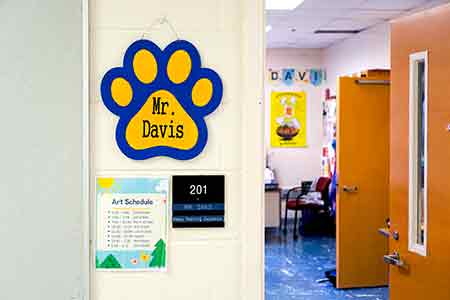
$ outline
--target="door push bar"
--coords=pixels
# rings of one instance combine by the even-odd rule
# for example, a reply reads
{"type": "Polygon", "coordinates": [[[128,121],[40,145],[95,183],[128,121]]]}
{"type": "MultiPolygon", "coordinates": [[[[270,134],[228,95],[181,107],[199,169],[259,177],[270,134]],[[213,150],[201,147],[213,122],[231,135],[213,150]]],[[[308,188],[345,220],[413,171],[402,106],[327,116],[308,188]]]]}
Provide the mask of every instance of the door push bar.
{"type": "Polygon", "coordinates": [[[390,80],[380,80],[362,79],[359,79],[355,80],[356,83],[362,85],[390,85],[390,80]]]}

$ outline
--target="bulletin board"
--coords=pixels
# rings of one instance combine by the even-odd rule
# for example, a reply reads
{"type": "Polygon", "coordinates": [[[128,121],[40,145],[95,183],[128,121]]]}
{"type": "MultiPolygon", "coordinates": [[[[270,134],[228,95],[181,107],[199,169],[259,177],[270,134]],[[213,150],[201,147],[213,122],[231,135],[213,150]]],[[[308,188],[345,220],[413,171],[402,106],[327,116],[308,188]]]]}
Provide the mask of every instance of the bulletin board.
{"type": "Polygon", "coordinates": [[[271,110],[270,133],[271,147],[307,147],[307,122],[306,124],[307,114],[306,108],[307,96],[306,92],[303,91],[299,92],[271,92],[271,110]]]}
{"type": "Polygon", "coordinates": [[[168,211],[169,177],[111,177],[103,176],[96,178],[96,225],[97,233],[95,262],[97,270],[144,271],[165,271],[167,264],[166,250],[168,225],[168,211]]]}

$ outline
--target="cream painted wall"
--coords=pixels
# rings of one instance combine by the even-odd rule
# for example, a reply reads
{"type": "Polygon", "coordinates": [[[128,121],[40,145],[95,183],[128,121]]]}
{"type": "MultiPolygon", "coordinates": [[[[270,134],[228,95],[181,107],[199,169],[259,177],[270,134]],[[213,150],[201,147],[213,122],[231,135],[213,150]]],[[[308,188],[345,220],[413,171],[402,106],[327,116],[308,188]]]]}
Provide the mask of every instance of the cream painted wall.
{"type": "Polygon", "coordinates": [[[322,50],[323,63],[327,70],[327,74],[328,80],[326,86],[330,88],[332,95],[336,93],[337,78],[341,76],[350,75],[368,69],[390,69],[390,26],[387,22],[379,25],[336,44],[326,49],[322,50]]]}
{"type": "MultiPolygon", "coordinates": [[[[193,1],[171,0],[134,0],[126,1],[94,0],[90,2],[90,71],[91,79],[90,100],[91,122],[91,183],[96,174],[107,172],[114,174],[142,175],[151,174],[226,174],[226,227],[222,229],[169,229],[167,273],[148,273],[92,272],[92,300],[138,300],[142,299],[181,300],[191,299],[202,300],[262,300],[263,290],[263,204],[262,200],[263,146],[262,94],[263,40],[263,2],[248,0],[201,0],[193,1]],[[204,65],[220,73],[224,86],[224,95],[221,106],[207,118],[209,141],[203,153],[192,161],[178,161],[167,158],[156,158],[144,161],[135,161],[128,159],[118,151],[114,137],[117,120],[102,104],[99,91],[101,78],[109,68],[121,65],[124,52],[129,44],[141,37],[146,27],[165,15],[175,30],[176,34],[166,25],[156,25],[145,36],[163,47],[178,36],[195,44],[199,50],[204,65]]],[[[91,190],[91,200],[94,204],[94,191],[91,190]]]]}
{"type": "MultiPolygon", "coordinates": [[[[289,87],[281,83],[275,84],[269,81],[266,75],[265,98],[266,115],[265,120],[265,142],[271,168],[275,169],[279,183],[282,188],[288,188],[298,185],[303,180],[312,180],[320,176],[321,168],[321,151],[323,138],[322,111],[323,87],[315,87],[309,84],[299,83],[289,87]],[[307,142],[308,146],[304,148],[272,148],[270,145],[270,96],[272,91],[300,91],[303,90],[307,93],[307,142]]],[[[280,48],[268,48],[266,54],[266,62],[267,68],[279,69],[292,67],[293,68],[322,68],[323,64],[320,50],[310,49],[280,48]]]]}

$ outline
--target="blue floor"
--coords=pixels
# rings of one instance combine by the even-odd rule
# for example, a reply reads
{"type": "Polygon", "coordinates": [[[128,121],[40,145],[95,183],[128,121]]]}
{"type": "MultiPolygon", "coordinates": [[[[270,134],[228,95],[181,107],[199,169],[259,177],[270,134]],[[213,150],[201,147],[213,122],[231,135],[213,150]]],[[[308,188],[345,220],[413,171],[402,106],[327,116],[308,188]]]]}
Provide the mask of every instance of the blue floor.
{"type": "Polygon", "coordinates": [[[338,300],[342,299],[381,300],[388,300],[388,288],[373,288],[342,290],[335,289],[329,281],[320,283],[316,281],[325,278],[324,271],[335,268],[335,238],[328,236],[308,236],[304,237],[300,236],[297,241],[293,241],[291,232],[285,237],[281,231],[274,229],[266,229],[265,257],[265,282],[266,288],[265,292],[266,300],[289,300],[293,299],[310,300],[338,300]]]}

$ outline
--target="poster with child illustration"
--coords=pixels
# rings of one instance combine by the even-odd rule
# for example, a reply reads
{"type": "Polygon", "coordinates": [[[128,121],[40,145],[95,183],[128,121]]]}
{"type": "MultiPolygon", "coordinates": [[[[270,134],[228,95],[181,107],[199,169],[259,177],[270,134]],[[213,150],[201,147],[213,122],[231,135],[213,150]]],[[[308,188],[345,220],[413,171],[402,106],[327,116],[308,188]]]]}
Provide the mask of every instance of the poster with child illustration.
{"type": "Polygon", "coordinates": [[[271,97],[271,107],[270,138],[272,147],[307,147],[306,128],[306,94],[303,90],[302,92],[272,92],[271,97]]]}

